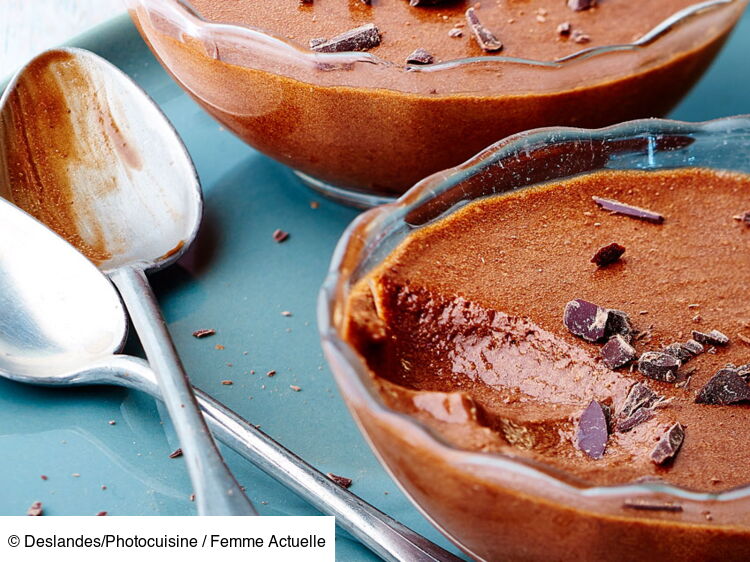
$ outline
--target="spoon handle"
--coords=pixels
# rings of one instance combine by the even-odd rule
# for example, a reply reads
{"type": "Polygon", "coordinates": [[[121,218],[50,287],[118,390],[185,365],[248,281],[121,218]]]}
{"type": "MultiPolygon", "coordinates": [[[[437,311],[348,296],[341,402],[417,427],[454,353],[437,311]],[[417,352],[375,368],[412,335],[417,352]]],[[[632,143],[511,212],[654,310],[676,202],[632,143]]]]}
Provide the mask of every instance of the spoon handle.
{"type": "Polygon", "coordinates": [[[160,390],[181,445],[196,497],[198,515],[257,515],[256,511],[225,464],[199,410],[197,402],[160,310],[155,296],[143,270],[125,266],[110,272],[110,278],[120,292],[150,364],[157,377],[160,390]]]}

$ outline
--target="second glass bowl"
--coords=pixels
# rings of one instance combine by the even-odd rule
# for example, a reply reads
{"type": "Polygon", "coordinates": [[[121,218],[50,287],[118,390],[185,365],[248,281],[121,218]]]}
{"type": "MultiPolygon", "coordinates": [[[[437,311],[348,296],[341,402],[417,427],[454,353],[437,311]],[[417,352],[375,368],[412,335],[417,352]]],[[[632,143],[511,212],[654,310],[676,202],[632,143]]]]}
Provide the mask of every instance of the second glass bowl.
{"type": "Polygon", "coordinates": [[[551,125],[597,127],[635,118],[665,115],[708,67],[746,6],[748,0],[713,0],[697,3],[668,18],[633,44],[586,49],[562,61],[541,61],[492,56],[456,60],[417,68],[393,64],[366,53],[316,53],[287,39],[257,29],[206,21],[183,0],[127,0],[133,19],[159,60],[185,90],[219,121],[252,146],[294,169],[307,184],[349,204],[367,206],[390,200],[427,175],[459,163],[500,138],[527,129],[551,125]]]}

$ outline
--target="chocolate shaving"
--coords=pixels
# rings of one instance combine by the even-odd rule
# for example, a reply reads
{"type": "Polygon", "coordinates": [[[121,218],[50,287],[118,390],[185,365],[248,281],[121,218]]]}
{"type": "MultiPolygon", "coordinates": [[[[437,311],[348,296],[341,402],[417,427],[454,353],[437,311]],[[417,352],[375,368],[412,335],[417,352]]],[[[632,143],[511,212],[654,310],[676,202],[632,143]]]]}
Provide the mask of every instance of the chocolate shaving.
{"type": "Polygon", "coordinates": [[[381,41],[380,33],[376,25],[371,23],[345,32],[330,39],[322,43],[311,45],[311,49],[317,52],[330,53],[354,51],[366,51],[379,45],[381,41]]]}
{"type": "Polygon", "coordinates": [[[635,348],[631,346],[623,336],[619,335],[614,335],[601,349],[600,354],[607,367],[611,369],[615,369],[626,365],[632,361],[637,355],[635,348]]]}
{"type": "Polygon", "coordinates": [[[183,456],[183,452],[181,448],[178,448],[168,455],[170,459],[174,459],[183,456]]]}
{"type": "Polygon", "coordinates": [[[719,331],[714,329],[707,333],[696,331],[692,331],[693,339],[702,344],[713,346],[722,346],[727,345],[730,341],[729,337],[719,331]]]}
{"type": "Polygon", "coordinates": [[[651,453],[651,460],[656,464],[661,465],[668,461],[673,459],[678,452],[684,440],[685,433],[683,428],[680,423],[674,423],[661,438],[651,453]]]}
{"type": "Polygon", "coordinates": [[[337,484],[343,488],[347,489],[351,487],[353,480],[349,478],[342,476],[337,475],[329,472],[327,473],[327,477],[337,484]]]}
{"type": "Polygon", "coordinates": [[[624,402],[620,413],[620,417],[627,417],[631,415],[640,408],[649,408],[661,400],[663,398],[644,383],[638,382],[632,386],[624,402]]]}
{"type": "Polygon", "coordinates": [[[635,383],[631,388],[624,402],[616,424],[617,431],[623,433],[630,430],[653,417],[655,408],[663,401],[663,397],[656,393],[646,385],[642,383],[635,383]]]}
{"type": "Polygon", "coordinates": [[[745,380],[741,377],[736,369],[728,368],[723,368],[718,371],[703,387],[699,392],[695,402],[697,403],[715,405],[726,405],[744,401],[750,400],[750,387],[745,380]]]}
{"type": "Polygon", "coordinates": [[[107,516],[108,514],[108,512],[106,511],[100,511],[95,515],[98,516],[107,516]]]}
{"type": "Polygon", "coordinates": [[[480,47],[487,52],[496,52],[502,50],[503,46],[502,42],[488,29],[480,23],[479,19],[475,12],[475,8],[471,7],[466,10],[465,15],[467,23],[474,36],[475,39],[480,47]]]}
{"type": "Polygon", "coordinates": [[[274,240],[278,243],[282,243],[283,242],[289,238],[289,233],[279,229],[277,229],[273,232],[272,236],[274,240]]]}
{"type": "Polygon", "coordinates": [[[598,0],[568,0],[567,5],[571,10],[577,11],[581,11],[589,9],[595,6],[598,0]]]}
{"type": "Polygon", "coordinates": [[[29,516],[43,516],[43,507],[42,502],[38,501],[34,501],[28,509],[26,515],[29,516]]]}
{"type": "Polygon", "coordinates": [[[652,503],[636,500],[626,500],[623,504],[623,508],[647,511],[656,511],[679,512],[683,512],[683,507],[677,504],[665,503],[652,503]]]}
{"type": "Polygon", "coordinates": [[[739,366],[739,367],[736,368],[737,372],[740,377],[746,378],[750,377],[750,363],[739,366]]]}
{"type": "Polygon", "coordinates": [[[664,382],[675,382],[677,378],[676,374],[681,364],[677,358],[667,353],[651,351],[641,355],[638,362],[638,371],[645,376],[652,379],[664,382]]]}
{"type": "Polygon", "coordinates": [[[201,339],[207,337],[212,336],[216,334],[216,331],[213,329],[202,329],[196,331],[192,334],[194,338],[201,339]]]}
{"type": "Polygon", "coordinates": [[[563,37],[566,37],[570,35],[572,30],[572,25],[568,22],[563,22],[557,26],[556,30],[557,34],[563,37]]]}
{"type": "Polygon", "coordinates": [[[624,203],[615,200],[593,196],[592,198],[595,203],[604,209],[615,213],[634,218],[639,219],[658,224],[664,222],[664,217],[660,214],[649,210],[624,203]]]}
{"type": "Polygon", "coordinates": [[[591,39],[589,35],[579,30],[575,30],[572,35],[572,39],[575,43],[582,44],[588,43],[591,39]]]}
{"type": "Polygon", "coordinates": [[[618,261],[625,252],[625,247],[617,243],[613,242],[614,243],[599,248],[590,261],[600,267],[605,267],[618,261]]]}
{"type": "Polygon", "coordinates": [[[418,48],[409,55],[406,60],[407,64],[427,65],[434,63],[434,56],[424,49],[418,48]]]}
{"type": "Polygon", "coordinates": [[[598,459],[602,457],[606,448],[609,435],[607,417],[604,409],[600,403],[593,399],[580,417],[577,435],[577,440],[578,448],[590,457],[594,459],[598,459]]]}
{"type": "Polygon", "coordinates": [[[606,329],[610,311],[590,302],[580,299],[576,299],[567,303],[564,312],[563,322],[570,332],[590,342],[596,342],[605,339],[607,335],[606,329]]]}
{"type": "Polygon", "coordinates": [[[654,409],[649,407],[645,407],[637,410],[626,418],[618,420],[616,427],[617,431],[621,433],[625,433],[631,430],[635,427],[647,421],[653,417],[654,413],[654,409]]]}

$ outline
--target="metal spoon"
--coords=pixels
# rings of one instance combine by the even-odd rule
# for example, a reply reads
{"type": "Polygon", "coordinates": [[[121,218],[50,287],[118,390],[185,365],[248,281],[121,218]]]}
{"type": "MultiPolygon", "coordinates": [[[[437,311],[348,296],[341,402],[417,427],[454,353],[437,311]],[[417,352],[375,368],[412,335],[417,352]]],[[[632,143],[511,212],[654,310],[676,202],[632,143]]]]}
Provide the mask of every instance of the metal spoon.
{"type": "MultiPolygon", "coordinates": [[[[49,386],[88,385],[116,385],[143,391],[161,400],[160,388],[154,374],[143,359],[117,354],[126,338],[126,316],[115,290],[87,259],[54,233],[9,203],[0,200],[0,376],[19,382],[49,386]]],[[[211,428],[219,438],[272,477],[294,491],[324,513],[335,516],[339,525],[384,559],[392,561],[450,561],[459,559],[378,510],[331,480],[238,415],[196,388],[198,402],[211,428]]]]}
{"type": "Polygon", "coordinates": [[[55,230],[100,267],[118,287],[150,363],[157,376],[164,400],[182,447],[196,495],[199,515],[256,515],[256,511],[227,468],[200,413],[189,382],[145,274],[174,262],[191,242],[198,230],[202,209],[200,187],[192,162],[177,134],[155,104],[125,74],[100,57],[80,49],[60,49],[40,54],[14,76],[0,101],[0,194],[55,230]]]}

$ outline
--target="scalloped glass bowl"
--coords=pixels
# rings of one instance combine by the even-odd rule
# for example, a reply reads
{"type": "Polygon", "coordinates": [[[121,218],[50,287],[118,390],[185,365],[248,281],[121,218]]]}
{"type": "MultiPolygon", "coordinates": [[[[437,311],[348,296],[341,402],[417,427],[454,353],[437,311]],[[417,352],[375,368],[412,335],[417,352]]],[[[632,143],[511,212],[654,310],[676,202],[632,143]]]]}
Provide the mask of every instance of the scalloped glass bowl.
{"type": "Polygon", "coordinates": [[[606,169],[643,170],[701,167],[750,173],[750,115],[696,124],[654,119],[635,121],[599,130],[548,128],[522,133],[498,142],[460,166],[440,172],[421,181],[396,202],[365,212],[347,229],[336,250],[328,277],[320,293],[318,319],[325,354],[352,413],[385,467],[412,500],[435,525],[472,556],[487,560],[707,560],[750,560],[750,486],[715,494],[699,493],[656,482],[597,488],[549,466],[496,454],[470,452],[454,448],[415,419],[384,406],[361,356],[342,336],[350,290],[411,233],[479,198],[606,169]],[[624,499],[658,503],[679,503],[681,512],[624,510],[624,499]]]}
{"type": "Polygon", "coordinates": [[[409,69],[385,61],[367,53],[316,53],[287,40],[253,28],[207,22],[191,9],[187,0],[126,0],[134,20],[156,56],[182,87],[219,121],[252,146],[294,169],[309,185],[345,202],[366,206],[390,200],[423,177],[461,162],[498,139],[525,129],[552,125],[598,127],[629,119],[665,115],[709,66],[749,0],[712,0],[696,4],[660,24],[635,44],[584,50],[562,61],[543,62],[496,56],[465,59],[409,69]]]}

